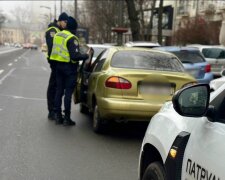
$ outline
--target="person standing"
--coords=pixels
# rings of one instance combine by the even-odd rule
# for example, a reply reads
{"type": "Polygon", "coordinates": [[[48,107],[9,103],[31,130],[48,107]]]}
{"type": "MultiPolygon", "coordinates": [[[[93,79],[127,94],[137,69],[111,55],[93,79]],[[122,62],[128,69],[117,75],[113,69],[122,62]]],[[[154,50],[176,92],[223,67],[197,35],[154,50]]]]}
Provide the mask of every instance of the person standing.
{"type": "Polygon", "coordinates": [[[53,39],[56,33],[57,33],[66,28],[68,17],[68,15],[64,12],[59,16],[58,21],[54,19],[54,22],[49,24],[48,28],[45,34],[46,42],[48,51],[47,52],[47,59],[49,63],[51,70],[47,91],[47,104],[49,113],[48,114],[48,119],[50,120],[54,120],[54,103],[56,91],[56,66],[54,62],[55,61],[50,61],[49,57],[50,57],[52,49],[53,43],[53,39]]]}
{"type": "Polygon", "coordinates": [[[72,94],[76,85],[77,71],[79,64],[79,60],[84,60],[88,59],[89,49],[87,54],[81,54],[79,48],[79,39],[75,36],[76,32],[78,26],[76,21],[73,17],[69,17],[66,30],[59,32],[54,36],[52,52],[51,53],[50,59],[56,61],[56,84],[57,82],[55,101],[55,107],[54,105],[56,115],[55,118],[56,124],[62,124],[68,126],[75,125],[75,122],[71,120],[70,116],[71,114],[71,104],[72,94]],[[63,94],[64,96],[64,118],[62,115],[62,108],[61,110],[63,94]]]}

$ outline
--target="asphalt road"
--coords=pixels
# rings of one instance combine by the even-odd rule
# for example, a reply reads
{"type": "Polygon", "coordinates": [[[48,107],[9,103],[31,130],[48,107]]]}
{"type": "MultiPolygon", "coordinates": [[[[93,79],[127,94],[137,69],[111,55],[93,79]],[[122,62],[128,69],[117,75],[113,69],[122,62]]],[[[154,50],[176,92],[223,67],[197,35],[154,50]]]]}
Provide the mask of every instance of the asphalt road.
{"type": "Polygon", "coordinates": [[[137,180],[138,158],[142,140],[146,129],[146,124],[135,123],[125,124],[114,124],[105,135],[97,135],[92,130],[90,117],[80,114],[78,106],[72,106],[72,118],[78,124],[74,127],[65,127],[57,125],[47,119],[46,90],[50,71],[43,53],[35,50],[20,50],[14,51],[2,54],[0,49],[0,180],[99,180],[137,180]]]}

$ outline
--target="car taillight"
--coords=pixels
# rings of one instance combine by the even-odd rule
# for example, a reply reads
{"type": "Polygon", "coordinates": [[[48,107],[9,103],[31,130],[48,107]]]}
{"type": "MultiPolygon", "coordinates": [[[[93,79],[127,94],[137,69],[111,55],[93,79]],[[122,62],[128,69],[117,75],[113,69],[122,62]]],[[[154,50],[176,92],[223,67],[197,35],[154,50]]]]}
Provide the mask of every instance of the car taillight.
{"type": "Polygon", "coordinates": [[[205,72],[208,73],[206,72],[211,72],[211,65],[209,64],[208,63],[205,67],[205,72]]]}
{"type": "Polygon", "coordinates": [[[108,78],[105,83],[105,86],[110,88],[123,89],[130,89],[132,86],[132,84],[127,80],[123,78],[115,76],[111,76],[113,77],[108,78]]]}

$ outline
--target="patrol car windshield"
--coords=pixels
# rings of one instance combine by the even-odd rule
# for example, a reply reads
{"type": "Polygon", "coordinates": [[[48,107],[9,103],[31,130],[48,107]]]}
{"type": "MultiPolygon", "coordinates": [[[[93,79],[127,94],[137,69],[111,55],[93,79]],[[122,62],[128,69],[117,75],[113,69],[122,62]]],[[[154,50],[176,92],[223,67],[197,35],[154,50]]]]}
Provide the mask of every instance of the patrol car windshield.
{"type": "Polygon", "coordinates": [[[155,53],[144,51],[122,51],[114,54],[112,58],[111,65],[113,67],[121,68],[140,69],[155,70],[164,71],[183,72],[184,70],[183,66],[180,61],[176,58],[172,56],[166,55],[162,53],[155,53]]]}

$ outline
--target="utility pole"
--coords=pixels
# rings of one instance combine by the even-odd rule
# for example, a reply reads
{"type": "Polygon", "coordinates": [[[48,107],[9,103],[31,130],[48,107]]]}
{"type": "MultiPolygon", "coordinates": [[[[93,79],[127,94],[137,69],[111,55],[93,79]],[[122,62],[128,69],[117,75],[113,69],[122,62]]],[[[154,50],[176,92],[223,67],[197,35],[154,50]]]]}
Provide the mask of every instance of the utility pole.
{"type": "Polygon", "coordinates": [[[199,6],[199,0],[196,0],[196,4],[197,2],[196,7],[196,18],[198,16],[199,6]]]}
{"type": "Polygon", "coordinates": [[[54,17],[56,20],[56,0],[54,2],[54,17]]]}
{"type": "Polygon", "coordinates": [[[62,12],[62,8],[63,10],[62,5],[62,0],[60,0],[60,15],[62,12]]]}
{"type": "Polygon", "coordinates": [[[175,0],[175,4],[173,14],[173,21],[172,32],[174,33],[172,33],[174,36],[176,29],[176,23],[177,9],[177,0],[175,0]]]}
{"type": "Polygon", "coordinates": [[[74,0],[74,16],[77,21],[79,20],[78,17],[78,5],[77,0],[74,0]]]}
{"type": "MultiPolygon", "coordinates": [[[[119,1],[119,5],[118,18],[119,18],[118,21],[119,27],[123,27],[123,11],[124,1],[122,0],[119,1]]],[[[122,45],[123,41],[123,34],[122,33],[118,33],[118,42],[116,42],[120,45],[122,45]]]]}
{"type": "Polygon", "coordinates": [[[112,31],[117,33],[117,45],[121,46],[123,43],[123,33],[125,33],[129,30],[127,28],[123,28],[123,11],[124,1],[122,0],[120,0],[118,6],[119,4],[118,13],[118,25],[119,27],[112,28],[112,31]]]}

